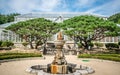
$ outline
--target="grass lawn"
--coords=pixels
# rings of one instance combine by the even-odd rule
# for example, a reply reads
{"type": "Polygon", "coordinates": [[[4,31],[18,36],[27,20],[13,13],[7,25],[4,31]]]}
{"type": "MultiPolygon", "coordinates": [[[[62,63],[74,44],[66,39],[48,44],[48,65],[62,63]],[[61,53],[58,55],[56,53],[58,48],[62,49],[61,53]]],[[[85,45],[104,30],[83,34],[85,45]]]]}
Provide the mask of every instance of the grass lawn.
{"type": "Polygon", "coordinates": [[[98,59],[109,60],[116,61],[120,62],[120,54],[81,54],[77,56],[79,57],[77,58],[94,58],[98,59]]]}
{"type": "Polygon", "coordinates": [[[41,57],[43,56],[39,53],[0,53],[0,60],[8,59],[21,58],[34,57],[41,57]]]}

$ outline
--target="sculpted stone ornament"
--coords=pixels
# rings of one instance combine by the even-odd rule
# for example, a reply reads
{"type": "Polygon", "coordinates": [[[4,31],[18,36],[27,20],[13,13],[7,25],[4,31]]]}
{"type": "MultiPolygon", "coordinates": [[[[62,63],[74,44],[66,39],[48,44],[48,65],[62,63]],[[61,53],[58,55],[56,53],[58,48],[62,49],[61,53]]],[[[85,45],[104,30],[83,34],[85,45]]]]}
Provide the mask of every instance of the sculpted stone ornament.
{"type": "Polygon", "coordinates": [[[54,59],[51,65],[51,73],[53,73],[53,74],[59,74],[60,73],[60,74],[66,74],[67,73],[67,61],[65,60],[65,57],[63,52],[62,49],[63,49],[63,45],[64,45],[65,41],[63,40],[63,35],[62,35],[62,32],[60,32],[58,33],[57,40],[55,40],[56,53],[54,59]],[[63,70],[63,69],[65,69],[63,70]],[[54,71],[54,70],[56,70],[54,71]],[[56,71],[56,72],[55,72],[56,71]]]}
{"type": "Polygon", "coordinates": [[[64,53],[62,49],[63,49],[63,46],[65,42],[63,39],[63,37],[62,32],[59,32],[57,38],[58,39],[54,41],[55,46],[56,50],[55,56],[53,61],[52,62],[52,63],[45,65],[36,65],[32,66],[28,69],[25,71],[32,73],[37,73],[37,75],[54,75],[52,74],[59,75],[85,75],[89,74],[94,73],[94,71],[91,67],[83,66],[85,65],[80,65],[80,67],[78,68],[76,68],[76,64],[72,63],[67,63],[67,61],[65,59],[64,53]]]}
{"type": "Polygon", "coordinates": [[[58,35],[57,40],[63,40],[62,32],[59,32],[58,35]]]}

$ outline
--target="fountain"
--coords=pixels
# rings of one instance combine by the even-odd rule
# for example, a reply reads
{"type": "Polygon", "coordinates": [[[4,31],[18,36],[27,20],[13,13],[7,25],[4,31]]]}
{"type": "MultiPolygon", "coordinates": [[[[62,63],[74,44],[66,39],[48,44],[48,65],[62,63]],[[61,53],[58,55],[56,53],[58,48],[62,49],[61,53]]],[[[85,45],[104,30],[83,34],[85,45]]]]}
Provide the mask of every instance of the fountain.
{"type": "Polygon", "coordinates": [[[36,65],[32,66],[25,71],[32,73],[37,73],[39,75],[54,75],[52,74],[59,75],[76,75],[79,74],[77,75],[85,74],[89,74],[94,72],[94,70],[90,67],[85,66],[81,65],[80,66],[79,68],[76,68],[76,64],[70,63],[67,62],[65,58],[65,56],[62,50],[63,46],[65,42],[63,39],[62,31],[61,33],[60,31],[57,37],[57,40],[54,41],[55,46],[56,50],[55,56],[53,62],[49,64],[45,65],[36,65]]]}

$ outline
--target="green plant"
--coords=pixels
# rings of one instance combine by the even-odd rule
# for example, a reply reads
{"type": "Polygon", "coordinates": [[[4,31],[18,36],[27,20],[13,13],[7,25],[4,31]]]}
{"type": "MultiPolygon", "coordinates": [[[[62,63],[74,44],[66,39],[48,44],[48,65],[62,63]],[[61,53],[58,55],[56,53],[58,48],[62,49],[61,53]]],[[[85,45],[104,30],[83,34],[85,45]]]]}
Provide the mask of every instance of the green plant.
{"type": "Polygon", "coordinates": [[[78,48],[82,48],[82,44],[81,43],[77,43],[78,47],[78,48]]]}
{"type": "Polygon", "coordinates": [[[0,41],[0,48],[2,44],[2,41],[0,41]]]}
{"type": "Polygon", "coordinates": [[[23,42],[22,45],[26,47],[29,43],[27,42],[23,42]]]}
{"type": "Polygon", "coordinates": [[[118,45],[120,45],[120,41],[119,40],[118,45]]]}
{"type": "Polygon", "coordinates": [[[82,54],[78,55],[78,58],[91,58],[93,57],[89,54],[82,54]]]}
{"type": "Polygon", "coordinates": [[[94,58],[98,59],[109,60],[116,61],[120,62],[120,54],[81,54],[77,56],[79,57],[77,58],[94,58]]]}
{"type": "Polygon", "coordinates": [[[8,59],[21,58],[34,57],[42,57],[42,55],[38,53],[37,54],[35,53],[0,53],[0,60],[8,59]]]}
{"type": "Polygon", "coordinates": [[[15,44],[13,42],[9,41],[7,41],[7,47],[13,46],[15,44]]]}
{"type": "Polygon", "coordinates": [[[91,41],[88,45],[91,47],[95,46],[94,45],[91,41]]]}
{"type": "Polygon", "coordinates": [[[14,45],[14,43],[10,41],[3,41],[1,45],[3,47],[9,47],[14,45]]]}
{"type": "Polygon", "coordinates": [[[119,48],[119,45],[115,43],[106,43],[105,45],[107,49],[119,48]]]}
{"type": "Polygon", "coordinates": [[[103,47],[103,43],[96,43],[98,42],[94,43],[97,47],[103,47]]]}
{"type": "MultiPolygon", "coordinates": [[[[102,19],[103,18],[93,16],[91,15],[84,15],[80,16],[77,16],[63,21],[62,26],[63,29],[65,34],[68,36],[70,36],[72,39],[73,37],[76,38],[76,41],[80,41],[82,44],[84,48],[84,49],[88,50],[90,45],[88,45],[89,42],[97,40],[101,40],[101,38],[104,38],[106,36],[117,36],[120,28],[116,26],[116,24],[110,21],[102,19]]],[[[93,46],[92,44],[91,46],[93,46]]]]}

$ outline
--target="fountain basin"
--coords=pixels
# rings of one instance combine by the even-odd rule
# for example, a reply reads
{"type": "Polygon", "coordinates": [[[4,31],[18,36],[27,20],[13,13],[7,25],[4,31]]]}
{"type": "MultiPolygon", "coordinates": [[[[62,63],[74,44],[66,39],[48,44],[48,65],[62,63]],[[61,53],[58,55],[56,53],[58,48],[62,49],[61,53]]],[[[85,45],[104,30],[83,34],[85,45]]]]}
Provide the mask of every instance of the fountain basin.
{"type": "MultiPolygon", "coordinates": [[[[26,69],[27,72],[32,73],[36,73],[38,75],[86,75],[91,74],[95,72],[92,68],[84,65],[80,65],[79,68],[78,67],[77,69],[75,64],[68,63],[68,66],[75,69],[73,70],[75,71],[71,72],[70,71],[66,74],[55,74],[49,73],[51,72],[47,70],[50,69],[49,66],[51,64],[45,65],[36,65],[29,67],[31,68],[26,69]]],[[[67,67],[67,69],[68,69],[68,68],[67,67]]]]}
{"type": "Polygon", "coordinates": [[[59,45],[63,46],[65,42],[64,40],[58,40],[54,41],[54,43],[56,46],[59,45]]]}
{"type": "Polygon", "coordinates": [[[49,64],[45,65],[37,65],[31,66],[29,69],[25,70],[31,73],[35,73],[39,75],[81,75],[85,74],[83,75],[89,74],[94,72],[95,71],[91,68],[86,66],[80,65],[79,68],[76,68],[76,64],[68,63],[67,62],[65,59],[65,57],[64,53],[62,49],[63,49],[63,46],[65,42],[63,39],[62,34],[62,32],[59,32],[57,39],[57,40],[54,41],[55,46],[56,50],[55,56],[53,62],[49,64]]]}

